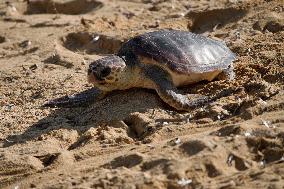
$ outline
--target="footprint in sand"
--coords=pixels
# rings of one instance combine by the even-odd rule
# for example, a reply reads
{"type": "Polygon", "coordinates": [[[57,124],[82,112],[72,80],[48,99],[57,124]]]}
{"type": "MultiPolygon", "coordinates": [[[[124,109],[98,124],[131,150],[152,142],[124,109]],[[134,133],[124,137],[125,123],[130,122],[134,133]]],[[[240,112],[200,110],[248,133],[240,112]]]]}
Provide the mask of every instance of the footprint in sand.
{"type": "Polygon", "coordinates": [[[60,14],[75,15],[84,14],[98,9],[102,7],[103,5],[104,4],[100,2],[95,0],[74,0],[70,1],[70,0],[66,1],[48,0],[28,0],[27,6],[26,10],[24,14],[60,14]]]}
{"type": "Polygon", "coordinates": [[[211,9],[212,10],[198,11],[199,12],[193,11],[189,12],[186,16],[188,18],[192,21],[188,26],[191,31],[195,33],[201,33],[213,31],[215,27],[222,27],[229,23],[237,21],[243,17],[247,14],[247,10],[242,9],[238,8],[230,7],[229,8],[211,9]]]}
{"type": "Polygon", "coordinates": [[[97,54],[110,54],[117,53],[121,46],[123,42],[123,40],[114,37],[92,33],[84,32],[73,32],[75,33],[70,33],[60,39],[61,44],[66,48],[71,51],[78,53],[97,54]]]}

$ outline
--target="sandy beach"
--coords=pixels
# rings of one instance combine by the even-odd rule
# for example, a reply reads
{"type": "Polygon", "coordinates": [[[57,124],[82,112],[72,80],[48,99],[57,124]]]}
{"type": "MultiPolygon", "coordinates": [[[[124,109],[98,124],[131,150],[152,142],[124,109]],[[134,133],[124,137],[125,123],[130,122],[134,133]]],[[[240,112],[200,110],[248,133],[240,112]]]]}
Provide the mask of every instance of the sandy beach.
{"type": "Polygon", "coordinates": [[[14,189],[35,188],[57,189],[70,188],[123,188],[127,189],[166,188],[194,188],[198,189],[217,188],[223,189],[236,188],[263,188],[276,189],[284,187],[284,9],[283,0],[101,0],[11,0],[0,2],[0,188],[14,189]],[[87,81],[87,68],[89,63],[109,54],[116,53],[124,42],[139,34],[160,29],[174,29],[193,32],[222,41],[238,56],[234,63],[236,76],[234,81],[216,80],[209,82],[201,82],[180,88],[183,93],[207,95],[214,95],[224,89],[241,89],[235,93],[220,99],[201,108],[197,108],[189,112],[179,112],[172,108],[161,100],[154,90],[135,88],[123,91],[113,91],[104,99],[91,103],[87,107],[67,108],[42,108],[43,104],[52,99],[81,92],[92,87],[87,81]]]}

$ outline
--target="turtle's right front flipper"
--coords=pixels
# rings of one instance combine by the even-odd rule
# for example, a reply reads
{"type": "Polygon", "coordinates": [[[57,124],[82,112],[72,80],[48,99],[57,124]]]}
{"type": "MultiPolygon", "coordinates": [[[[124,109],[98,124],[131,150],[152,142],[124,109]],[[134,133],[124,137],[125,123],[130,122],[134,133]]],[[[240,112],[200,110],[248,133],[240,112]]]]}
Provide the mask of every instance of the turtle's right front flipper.
{"type": "Polygon", "coordinates": [[[239,89],[234,89],[228,88],[230,89],[224,89],[220,92],[217,94],[213,96],[198,96],[197,98],[195,94],[190,94],[184,95],[179,93],[177,89],[171,85],[167,84],[169,85],[164,85],[156,90],[158,94],[161,98],[162,99],[171,106],[179,110],[189,111],[195,108],[201,107],[202,106],[207,105],[223,97],[229,96],[239,91],[239,89]]]}
{"type": "Polygon", "coordinates": [[[145,77],[149,79],[154,83],[156,91],[157,93],[164,102],[178,110],[187,111],[189,111],[195,108],[203,105],[207,103],[210,99],[211,98],[207,96],[203,96],[196,98],[196,95],[185,95],[180,93],[174,85],[169,74],[162,69],[156,66],[147,66],[149,67],[145,67],[145,77]]]}
{"type": "Polygon", "coordinates": [[[161,99],[168,104],[178,110],[187,111],[189,111],[195,108],[197,108],[207,104],[211,101],[210,97],[206,96],[202,96],[196,97],[196,95],[194,94],[186,94],[188,95],[180,94],[178,91],[174,86],[166,85],[168,86],[163,86],[159,88],[156,90],[161,99]]]}
{"type": "Polygon", "coordinates": [[[42,107],[60,107],[64,108],[75,107],[79,107],[88,106],[89,104],[101,99],[105,96],[105,93],[104,93],[100,90],[96,88],[92,88],[71,96],[66,96],[51,100],[45,103],[42,107]]]}
{"type": "Polygon", "coordinates": [[[236,89],[225,89],[221,91],[221,92],[214,96],[202,96],[196,97],[196,95],[194,94],[181,94],[174,85],[169,75],[163,70],[157,67],[153,66],[152,67],[148,67],[145,71],[146,75],[145,76],[155,83],[153,84],[156,85],[156,91],[162,100],[171,106],[178,110],[189,111],[193,110],[192,109],[207,105],[223,97],[228,96],[232,94],[238,90],[236,89]]]}

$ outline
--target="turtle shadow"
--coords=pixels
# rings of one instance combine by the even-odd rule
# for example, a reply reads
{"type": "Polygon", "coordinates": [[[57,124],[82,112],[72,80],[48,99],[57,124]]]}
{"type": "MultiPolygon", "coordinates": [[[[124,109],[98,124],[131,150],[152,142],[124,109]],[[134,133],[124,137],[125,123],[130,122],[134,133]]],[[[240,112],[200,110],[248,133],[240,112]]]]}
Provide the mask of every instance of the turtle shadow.
{"type": "MultiPolygon", "coordinates": [[[[126,120],[131,114],[137,112],[142,113],[150,112],[155,109],[162,108],[177,111],[165,103],[161,100],[154,90],[137,88],[121,91],[114,91],[109,94],[103,99],[98,101],[90,102],[88,106],[84,107],[59,108],[55,109],[47,116],[32,125],[25,131],[22,134],[9,136],[4,141],[3,147],[8,147],[17,144],[24,143],[28,141],[40,141],[45,140],[45,135],[52,135],[51,132],[61,129],[72,130],[76,130],[80,136],[81,135],[91,128],[95,128],[101,125],[109,124],[111,127],[113,122],[126,120]]],[[[198,89],[204,88],[209,82],[207,81],[202,81],[197,83],[179,88],[184,93],[197,94],[198,89]]],[[[80,95],[86,91],[82,91],[81,93],[77,93],[76,95],[80,95]]]]}
{"type": "Polygon", "coordinates": [[[142,89],[131,89],[124,91],[117,91],[113,92],[108,95],[104,99],[91,103],[85,107],[61,108],[54,109],[50,114],[32,125],[25,131],[21,134],[8,136],[4,141],[3,147],[8,147],[17,144],[25,143],[32,140],[41,141],[45,139],[44,135],[48,135],[52,132],[60,129],[75,130],[77,131],[79,135],[85,132],[92,127],[98,127],[100,124],[123,120],[128,117],[131,113],[138,112],[144,113],[152,109],[157,108],[163,106],[163,103],[155,93],[155,91],[142,89]]]}

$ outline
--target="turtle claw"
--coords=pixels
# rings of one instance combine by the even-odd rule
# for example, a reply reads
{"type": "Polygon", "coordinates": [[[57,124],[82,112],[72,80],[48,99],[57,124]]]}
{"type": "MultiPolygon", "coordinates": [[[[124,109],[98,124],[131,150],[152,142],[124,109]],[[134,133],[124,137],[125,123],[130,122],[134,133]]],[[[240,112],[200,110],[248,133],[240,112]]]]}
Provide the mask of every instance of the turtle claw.
{"type": "Polygon", "coordinates": [[[42,107],[47,107],[54,108],[58,107],[63,108],[84,107],[85,107],[92,103],[96,100],[100,98],[102,94],[101,91],[95,88],[91,88],[93,89],[89,89],[77,94],[69,96],[66,96],[54,99],[49,101],[42,105],[42,107]]]}

